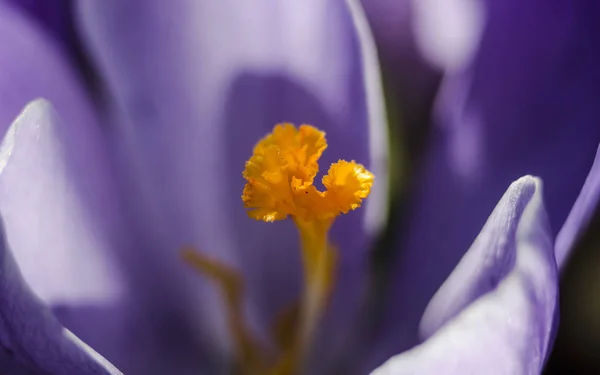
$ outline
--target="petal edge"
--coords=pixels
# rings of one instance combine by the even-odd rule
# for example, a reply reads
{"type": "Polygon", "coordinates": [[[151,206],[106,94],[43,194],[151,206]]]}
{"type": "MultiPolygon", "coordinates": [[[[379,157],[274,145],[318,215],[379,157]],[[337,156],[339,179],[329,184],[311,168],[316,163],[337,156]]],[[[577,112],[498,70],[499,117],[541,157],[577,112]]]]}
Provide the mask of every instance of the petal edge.
{"type": "MultiPolygon", "coordinates": [[[[494,290],[480,297],[440,328],[429,340],[407,352],[394,357],[371,374],[375,375],[394,374],[479,374],[483,373],[506,374],[539,374],[544,364],[555,333],[557,317],[557,270],[551,237],[542,198],[540,180],[526,176],[510,186],[520,183],[534,183],[535,190],[518,220],[514,246],[515,256],[514,267],[494,290]]],[[[468,252],[450,278],[461,278],[460,271],[463,260],[470,261],[468,252]]],[[[436,300],[446,287],[445,283],[429,306],[436,306],[436,300]]],[[[508,192],[503,199],[511,198],[508,192]]]]}

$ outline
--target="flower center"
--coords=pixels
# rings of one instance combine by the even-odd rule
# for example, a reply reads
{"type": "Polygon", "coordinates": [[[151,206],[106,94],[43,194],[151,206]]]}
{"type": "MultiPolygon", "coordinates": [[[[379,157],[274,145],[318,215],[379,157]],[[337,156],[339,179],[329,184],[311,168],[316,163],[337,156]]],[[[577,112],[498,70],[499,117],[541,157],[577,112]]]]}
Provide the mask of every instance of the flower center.
{"type": "Polygon", "coordinates": [[[274,327],[274,339],[279,355],[273,360],[269,358],[266,351],[248,330],[243,318],[243,281],[239,273],[222,264],[191,250],[184,250],[184,258],[201,273],[216,282],[224,298],[227,314],[227,321],[234,341],[240,372],[245,375],[263,374],[276,375],[289,375],[297,372],[310,344],[332,289],[337,261],[337,253],[328,239],[328,232],[337,216],[358,208],[370,192],[374,177],[365,167],[353,161],[340,160],[330,166],[328,173],[321,179],[326,190],[320,191],[312,184],[319,170],[318,161],[326,147],[325,133],[310,125],[302,125],[298,128],[288,123],[276,125],[272,131],[257,143],[250,158],[246,163],[243,175],[247,182],[243,191],[242,200],[250,218],[267,222],[286,219],[289,215],[298,229],[300,236],[305,288],[299,307],[282,313],[274,327]]]}

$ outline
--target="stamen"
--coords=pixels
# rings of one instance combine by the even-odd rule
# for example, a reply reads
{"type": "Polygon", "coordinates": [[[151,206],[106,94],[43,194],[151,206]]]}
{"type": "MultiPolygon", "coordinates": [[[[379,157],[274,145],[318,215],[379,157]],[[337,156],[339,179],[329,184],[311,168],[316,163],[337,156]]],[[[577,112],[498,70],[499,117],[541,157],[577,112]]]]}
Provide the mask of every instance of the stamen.
{"type": "Polygon", "coordinates": [[[337,258],[337,254],[329,243],[327,235],[333,219],[323,220],[305,221],[301,219],[294,220],[300,234],[305,281],[304,302],[302,308],[304,322],[300,338],[300,345],[305,348],[309,345],[310,339],[314,333],[318,321],[332,289],[337,258]]]}
{"type": "Polygon", "coordinates": [[[274,131],[259,141],[254,149],[253,154],[246,164],[243,176],[247,181],[242,194],[242,199],[250,217],[267,222],[286,219],[288,215],[307,221],[332,219],[341,214],[360,207],[362,200],[367,197],[375,177],[359,163],[341,160],[333,164],[322,181],[327,190],[322,193],[312,184],[319,170],[318,160],[327,146],[325,133],[309,125],[301,125],[298,129],[290,124],[275,125],[274,131]]]}
{"type": "Polygon", "coordinates": [[[221,293],[224,298],[225,307],[229,329],[233,337],[238,364],[238,370],[240,374],[257,375],[262,374],[258,369],[263,369],[267,366],[266,349],[255,339],[245,323],[243,312],[244,286],[240,273],[215,259],[211,259],[189,248],[186,248],[182,250],[182,258],[200,273],[215,282],[221,293]]]}
{"type": "Polygon", "coordinates": [[[328,173],[322,180],[326,190],[321,192],[312,184],[319,170],[318,160],[327,147],[325,133],[309,125],[302,125],[297,129],[294,125],[285,123],[275,126],[272,132],[259,141],[253,150],[253,154],[246,164],[243,176],[247,181],[242,194],[242,199],[250,217],[267,222],[282,220],[291,216],[300,233],[305,283],[305,288],[301,309],[301,329],[297,331],[296,344],[288,348],[278,365],[281,370],[270,374],[288,374],[296,365],[310,343],[332,289],[337,260],[337,254],[328,240],[328,233],[335,218],[359,207],[364,199],[369,195],[374,177],[365,167],[353,161],[340,160],[330,166],[328,173]]]}
{"type": "Polygon", "coordinates": [[[245,323],[243,311],[244,287],[240,273],[225,264],[209,258],[191,249],[182,249],[182,255],[185,261],[216,284],[224,300],[228,326],[233,338],[238,362],[238,373],[246,375],[293,375],[300,371],[302,359],[306,354],[333,288],[337,263],[337,252],[328,240],[328,233],[336,217],[358,208],[369,193],[375,177],[359,163],[341,160],[331,165],[322,181],[326,191],[320,191],[312,184],[319,170],[318,160],[327,147],[325,133],[309,125],[302,125],[298,128],[291,124],[279,124],[254,147],[253,154],[246,164],[243,175],[247,182],[243,191],[242,199],[250,217],[267,222],[284,219],[291,216],[300,234],[305,289],[299,304],[281,313],[272,330],[273,341],[279,353],[274,361],[265,347],[255,337],[245,323]]]}

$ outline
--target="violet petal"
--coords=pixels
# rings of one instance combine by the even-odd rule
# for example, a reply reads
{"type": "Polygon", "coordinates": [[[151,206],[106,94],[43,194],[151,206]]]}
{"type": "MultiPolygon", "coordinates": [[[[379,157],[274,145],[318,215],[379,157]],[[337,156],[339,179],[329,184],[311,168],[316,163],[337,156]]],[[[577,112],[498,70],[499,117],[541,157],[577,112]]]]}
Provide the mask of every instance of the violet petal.
{"type": "Polygon", "coordinates": [[[427,341],[407,352],[397,355],[373,372],[373,375],[426,374],[481,374],[486,373],[518,375],[540,374],[552,344],[557,324],[557,307],[558,279],[552,239],[542,199],[541,180],[527,176],[513,183],[496,207],[476,241],[429,304],[423,321],[426,328],[432,330],[427,341]]]}
{"type": "MultiPolygon", "coordinates": [[[[359,281],[371,237],[385,221],[386,180],[385,159],[386,155],[384,119],[376,65],[363,59],[360,40],[345,1],[281,1],[265,0],[249,3],[230,0],[153,2],[112,0],[80,3],[81,29],[113,98],[111,117],[114,121],[115,139],[121,143],[123,174],[143,246],[139,250],[156,261],[156,266],[148,269],[155,283],[161,282],[160,291],[153,290],[152,297],[159,301],[176,294],[178,301],[189,301],[180,311],[194,310],[193,320],[208,322],[203,329],[215,347],[226,341],[219,301],[215,299],[211,284],[202,289],[204,280],[187,272],[178,255],[180,246],[189,245],[243,270],[253,303],[248,314],[253,327],[262,330],[271,323],[275,315],[299,297],[301,276],[297,234],[290,221],[268,224],[249,220],[239,198],[244,184],[241,173],[255,143],[279,122],[310,123],[326,131],[330,147],[324,155],[323,166],[340,158],[354,159],[372,168],[377,175],[376,187],[365,208],[341,218],[335,224],[332,236],[342,253],[341,291],[357,295],[359,290],[346,284],[359,281]]],[[[364,52],[372,61],[376,59],[372,48],[364,52]]],[[[347,307],[339,313],[353,311],[347,307]]]]}
{"type": "MultiPolygon", "coordinates": [[[[24,277],[43,301],[53,306],[60,305],[64,311],[83,305],[92,305],[106,308],[115,301],[113,297],[123,292],[117,264],[113,260],[113,255],[122,253],[123,242],[127,237],[108,170],[104,139],[93,107],[79,77],[71,67],[57,41],[45,33],[28,18],[5,3],[0,2],[0,38],[3,46],[0,55],[0,132],[3,136],[9,126],[27,103],[41,97],[51,102],[60,115],[60,122],[47,103],[38,102],[30,112],[30,120],[37,122],[14,126],[6,136],[12,139],[11,146],[6,148],[12,155],[0,178],[0,205],[10,237],[10,244],[24,277]]],[[[123,353],[115,343],[114,336],[120,336],[121,330],[108,330],[98,323],[99,316],[92,318],[88,315],[78,317],[78,321],[86,323],[75,328],[66,319],[61,322],[104,355],[116,359],[114,353],[123,353]]],[[[122,320],[120,316],[113,316],[110,320],[122,320]]]]}
{"type": "Polygon", "coordinates": [[[50,101],[68,124],[78,124],[82,123],[92,127],[97,122],[92,115],[93,111],[79,77],[69,64],[60,47],[55,40],[45,34],[28,18],[4,2],[0,2],[0,41],[3,47],[0,52],[0,133],[3,134],[26,104],[38,98],[43,97],[50,101]]]}
{"type": "Polygon", "coordinates": [[[574,203],[592,164],[600,139],[600,109],[595,100],[600,94],[600,51],[597,47],[600,25],[596,21],[600,11],[600,4],[593,1],[509,1],[485,1],[486,21],[479,49],[465,69],[447,77],[442,86],[436,114],[437,120],[422,167],[415,181],[407,226],[402,228],[405,235],[395,268],[389,299],[393,305],[386,312],[386,322],[403,321],[405,328],[396,332],[385,331],[398,336],[377,340],[395,342],[391,346],[407,349],[419,342],[417,326],[427,303],[475,238],[482,224],[508,184],[520,176],[530,174],[538,176],[544,181],[548,215],[553,235],[558,233],[574,203]]]}
{"type": "MultiPolygon", "coordinates": [[[[2,298],[0,316],[0,345],[4,348],[2,362],[5,371],[27,373],[26,368],[45,373],[78,374],[121,374],[113,366],[60,325],[44,302],[54,301],[99,300],[114,296],[116,280],[105,273],[103,254],[94,253],[95,248],[76,240],[82,235],[80,219],[85,222],[85,216],[71,217],[67,226],[61,211],[77,212],[70,204],[75,191],[73,185],[62,179],[65,167],[60,161],[60,137],[57,137],[56,117],[46,102],[38,101],[27,107],[9,129],[0,147],[0,206],[5,224],[2,228],[0,285],[2,298]],[[35,289],[35,294],[29,290],[29,284],[35,289]],[[4,237],[4,226],[8,233],[4,237]],[[8,247],[16,250],[13,254],[8,247]]],[[[83,236],[89,240],[95,237],[83,236]]]]}
{"type": "Polygon", "coordinates": [[[29,18],[39,25],[42,30],[66,46],[71,46],[74,40],[74,31],[71,16],[72,0],[56,0],[51,2],[43,0],[4,0],[2,1],[13,6],[29,18]]]}
{"type": "MultiPolygon", "coordinates": [[[[103,154],[98,129],[91,124],[79,124],[67,127],[60,121],[48,102],[39,100],[29,105],[16,120],[6,134],[0,150],[0,205],[8,237],[8,243],[13,250],[15,259],[25,279],[42,301],[48,304],[60,304],[67,308],[90,304],[106,306],[120,303],[126,294],[124,281],[112,252],[122,247],[118,233],[119,222],[105,167],[102,163],[103,154]]],[[[87,331],[77,331],[85,338],[95,330],[103,340],[91,342],[98,349],[105,351],[118,345],[112,339],[121,333],[100,331],[93,319],[87,319],[87,331]]]]}
{"type": "Polygon", "coordinates": [[[560,269],[569,258],[569,254],[582,234],[582,231],[586,230],[589,223],[597,209],[600,198],[600,147],[593,165],[578,197],[572,209],[563,226],[557,236],[555,248],[557,261],[560,269]]]}
{"type": "Polygon", "coordinates": [[[45,304],[38,299],[31,291],[23,279],[2,233],[0,243],[1,260],[0,269],[0,368],[2,372],[13,374],[33,374],[46,373],[79,375],[94,374],[122,374],[117,369],[68,330],[62,327],[45,304]]]}

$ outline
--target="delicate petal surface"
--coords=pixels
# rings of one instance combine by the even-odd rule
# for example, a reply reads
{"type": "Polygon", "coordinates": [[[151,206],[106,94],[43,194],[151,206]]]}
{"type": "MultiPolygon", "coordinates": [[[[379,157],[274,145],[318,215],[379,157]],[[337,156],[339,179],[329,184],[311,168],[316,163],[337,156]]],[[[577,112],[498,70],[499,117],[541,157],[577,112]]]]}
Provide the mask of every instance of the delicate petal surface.
{"type": "Polygon", "coordinates": [[[29,102],[38,98],[43,97],[51,101],[66,122],[75,124],[84,123],[91,125],[95,123],[90,105],[85,98],[86,94],[77,76],[62,53],[57,41],[48,35],[44,34],[43,29],[12,6],[0,1],[0,43],[3,47],[0,54],[0,133],[3,134],[25,105],[29,102]]]}
{"type": "Polygon", "coordinates": [[[595,100],[600,94],[600,51],[598,47],[600,4],[594,1],[531,1],[485,1],[486,22],[479,49],[468,67],[446,78],[441,90],[436,113],[437,121],[421,171],[414,184],[414,198],[407,212],[409,219],[394,275],[393,288],[389,299],[395,301],[387,313],[386,325],[401,320],[406,327],[397,331],[395,338],[390,338],[390,348],[407,349],[418,342],[417,326],[427,303],[475,238],[482,224],[507,185],[520,176],[530,174],[538,176],[544,181],[548,214],[553,234],[558,233],[574,203],[591,166],[600,138],[600,109],[595,100]]]}
{"type": "Polygon", "coordinates": [[[560,269],[568,260],[569,254],[582,234],[587,228],[589,223],[593,216],[597,211],[600,200],[600,147],[596,158],[583,187],[566,221],[557,236],[555,250],[557,261],[560,269]]]}
{"type": "Polygon", "coordinates": [[[431,105],[439,82],[440,74],[436,69],[426,62],[418,48],[415,32],[415,14],[418,1],[404,0],[361,0],[376,42],[384,74],[384,81],[392,125],[395,115],[399,117],[397,126],[407,133],[410,140],[405,146],[411,151],[420,147],[420,136],[431,111],[431,105]]]}
{"type": "MultiPolygon", "coordinates": [[[[330,144],[325,163],[344,158],[366,164],[385,185],[384,167],[383,114],[380,107],[376,124],[366,102],[381,105],[380,96],[366,86],[363,65],[372,62],[363,60],[355,27],[345,1],[325,1],[265,0],[246,2],[232,0],[148,2],[111,0],[99,2],[79,2],[80,26],[114,98],[115,137],[125,143],[123,159],[136,160],[138,164],[126,166],[126,174],[132,177],[128,188],[139,215],[133,220],[141,226],[157,229],[145,232],[144,254],[153,254],[165,277],[153,275],[154,279],[171,283],[164,290],[186,291],[188,301],[203,281],[196,276],[186,279],[177,251],[184,245],[190,245],[243,269],[248,282],[247,290],[259,308],[257,324],[264,327],[275,315],[298,297],[300,276],[298,238],[291,223],[275,223],[268,225],[248,219],[239,196],[244,184],[241,173],[255,143],[279,122],[308,123],[325,130],[330,144]],[[374,133],[381,146],[369,148],[374,133]]],[[[333,239],[343,251],[341,278],[346,270],[358,268],[369,242],[364,216],[372,203],[367,203],[367,210],[349,215],[335,223],[333,239]]],[[[217,301],[209,302],[209,288],[201,297],[208,321],[220,320],[217,301]]],[[[349,282],[360,279],[354,274],[348,276],[349,282]]],[[[372,196],[370,202],[382,200],[372,196]]],[[[196,314],[194,321],[203,320],[196,314]]],[[[223,325],[211,324],[211,329],[223,325]]]]}
{"type": "MultiPolygon", "coordinates": [[[[75,315],[74,308],[82,305],[106,308],[121,291],[117,268],[110,258],[111,251],[119,252],[121,237],[116,231],[124,229],[114,211],[120,206],[114,202],[110,183],[112,178],[107,175],[103,141],[94,110],[79,77],[69,64],[56,40],[44,32],[42,28],[6,2],[0,2],[0,38],[3,47],[0,52],[0,134],[5,138],[2,159],[3,172],[0,178],[0,208],[4,216],[14,255],[28,283],[43,301],[52,305],[61,305],[63,311],[75,315]],[[25,116],[20,119],[5,136],[7,129],[28,102],[41,97],[48,99],[60,114],[61,122],[46,104],[40,103],[25,116]]],[[[76,318],[83,323],[76,330],[67,319],[61,322],[113,361],[116,354],[121,352],[110,338],[117,330],[107,330],[103,323],[108,320],[100,316],[84,315],[76,318]]],[[[121,316],[112,316],[110,321],[121,321],[121,316]]]]}
{"type": "MultiPolygon", "coordinates": [[[[110,199],[110,181],[106,177],[99,134],[93,124],[80,123],[64,126],[48,103],[41,99],[29,105],[8,130],[0,149],[0,207],[8,235],[8,241],[25,279],[39,297],[48,304],[59,304],[68,309],[91,304],[105,306],[114,304],[122,299],[124,292],[120,270],[115,264],[111,251],[119,247],[115,228],[110,226],[119,224],[114,204],[110,199]]],[[[87,332],[79,332],[84,338],[95,331],[105,337],[120,334],[116,332],[102,332],[94,319],[87,319],[87,332]]],[[[118,354],[115,342],[89,342],[106,354],[118,354]]]]}
{"type": "MultiPolygon", "coordinates": [[[[60,228],[60,223],[45,222],[43,206],[36,206],[40,211],[32,212],[29,208],[39,202],[39,190],[49,186],[42,182],[39,187],[35,184],[44,180],[31,173],[33,168],[43,168],[44,161],[36,157],[38,147],[44,155],[50,121],[47,104],[37,102],[27,109],[11,127],[0,148],[0,208],[5,214],[8,235],[4,235],[4,224],[0,231],[0,300],[0,371],[12,374],[37,374],[42,373],[65,374],[121,374],[114,367],[67,330],[61,326],[45,304],[30,290],[22,275],[17,262],[27,271],[24,276],[32,280],[31,284],[40,288],[39,294],[45,299],[81,297],[77,292],[90,292],[85,290],[86,286],[69,287],[65,280],[78,270],[61,271],[60,263],[69,261],[64,255],[70,244],[56,240],[62,233],[52,233],[49,237],[47,227],[54,229],[60,228]],[[65,292],[59,296],[54,288],[61,283],[64,287],[65,292]],[[19,249],[14,258],[9,245],[19,249]],[[22,189],[20,200],[15,192],[16,188],[22,189]],[[23,204],[25,199],[31,199],[29,205],[23,204]],[[17,175],[29,177],[26,182],[17,175]],[[17,206],[23,209],[15,212],[17,206]],[[67,245],[65,249],[58,245],[67,245]]],[[[87,283],[94,283],[97,273],[92,270],[87,283]]],[[[90,261],[94,261],[93,254],[83,248],[90,261]]],[[[85,282],[85,277],[79,280],[70,280],[70,284],[85,282]]],[[[60,200],[60,196],[47,196],[46,198],[60,200]]],[[[95,298],[100,292],[91,292],[90,297],[95,298]]]]}
{"type": "Polygon", "coordinates": [[[422,344],[407,352],[397,355],[373,372],[373,375],[425,374],[484,374],[531,375],[540,373],[553,340],[557,321],[557,306],[558,280],[552,240],[542,199],[541,182],[536,178],[524,177],[512,184],[497,206],[477,239],[450,276],[431,301],[424,316],[423,325],[429,338],[422,344]]]}

